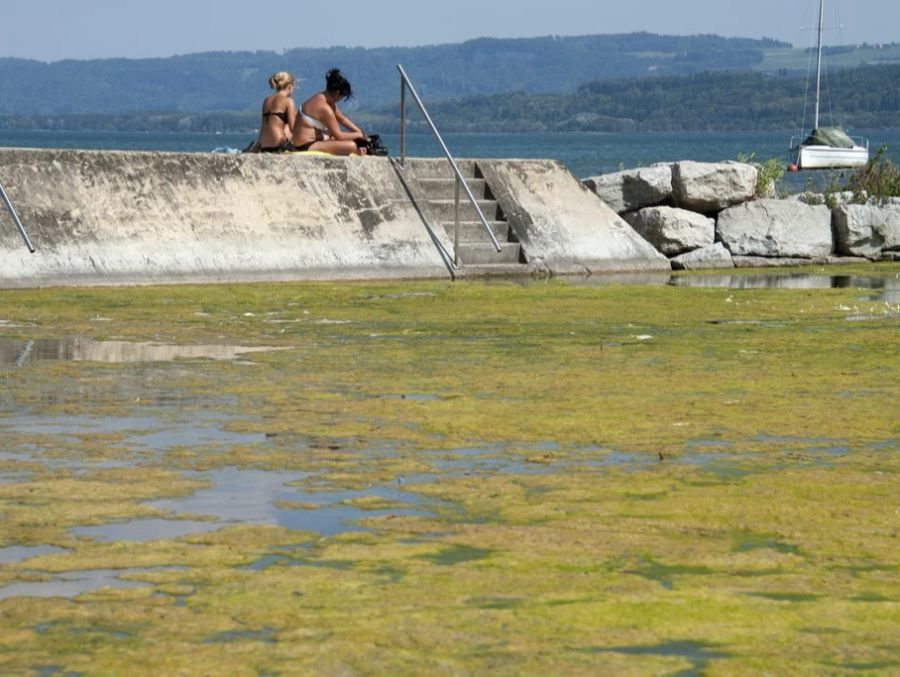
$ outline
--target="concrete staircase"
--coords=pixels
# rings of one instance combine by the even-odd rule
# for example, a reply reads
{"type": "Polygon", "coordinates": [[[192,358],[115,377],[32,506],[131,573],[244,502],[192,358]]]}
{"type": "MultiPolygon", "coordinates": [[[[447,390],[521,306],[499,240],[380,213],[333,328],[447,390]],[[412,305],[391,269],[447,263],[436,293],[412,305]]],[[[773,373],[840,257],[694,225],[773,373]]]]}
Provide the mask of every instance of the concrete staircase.
{"type": "MultiPolygon", "coordinates": [[[[478,170],[477,163],[472,160],[462,160],[457,164],[502,250],[497,252],[464,189],[460,186],[460,211],[459,256],[462,275],[501,275],[513,273],[521,274],[523,267],[526,263],[521,247],[502,212],[487,183],[478,170]]],[[[430,160],[416,159],[407,161],[407,171],[413,176],[420,190],[419,198],[428,203],[424,211],[443,228],[452,251],[455,227],[455,176],[449,163],[445,160],[430,160]]]]}

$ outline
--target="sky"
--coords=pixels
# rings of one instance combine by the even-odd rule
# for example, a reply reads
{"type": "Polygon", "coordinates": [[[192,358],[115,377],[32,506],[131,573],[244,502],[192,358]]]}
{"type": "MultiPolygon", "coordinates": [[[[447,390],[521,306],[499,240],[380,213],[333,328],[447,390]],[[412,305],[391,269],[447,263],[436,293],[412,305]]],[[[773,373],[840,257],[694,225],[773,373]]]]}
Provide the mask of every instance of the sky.
{"type": "MultiPolygon", "coordinates": [[[[50,62],[66,59],[127,58],[162,57],[208,51],[279,51],[300,47],[357,46],[413,46],[457,42],[480,37],[521,37],[623,33],[637,31],[679,35],[713,33],[729,37],[771,37],[803,47],[813,45],[817,0],[503,0],[339,0],[335,2],[308,0],[248,2],[244,0],[0,0],[0,57],[18,57],[50,62]]],[[[826,40],[828,44],[900,42],[900,0],[830,0],[826,4],[826,40]]]]}

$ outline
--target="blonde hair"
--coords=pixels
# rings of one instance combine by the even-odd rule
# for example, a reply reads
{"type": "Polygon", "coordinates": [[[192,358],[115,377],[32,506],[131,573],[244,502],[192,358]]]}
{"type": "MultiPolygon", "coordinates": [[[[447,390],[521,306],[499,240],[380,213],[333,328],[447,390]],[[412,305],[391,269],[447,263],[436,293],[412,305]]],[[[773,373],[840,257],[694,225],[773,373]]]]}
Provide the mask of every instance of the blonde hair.
{"type": "Polygon", "coordinates": [[[294,84],[296,80],[294,76],[289,72],[285,71],[281,71],[274,74],[268,79],[268,83],[271,88],[278,91],[281,91],[294,84]]]}

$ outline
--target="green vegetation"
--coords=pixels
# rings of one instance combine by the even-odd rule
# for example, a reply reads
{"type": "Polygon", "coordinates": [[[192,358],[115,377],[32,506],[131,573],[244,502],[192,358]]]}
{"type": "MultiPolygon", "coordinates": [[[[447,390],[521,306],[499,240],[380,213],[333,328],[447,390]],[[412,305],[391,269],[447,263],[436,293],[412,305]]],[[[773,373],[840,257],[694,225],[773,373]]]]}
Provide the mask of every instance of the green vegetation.
{"type": "MultiPolygon", "coordinates": [[[[868,65],[900,63],[900,43],[891,43],[883,45],[837,46],[823,48],[828,63],[831,68],[851,68],[868,65]]],[[[789,48],[771,48],[764,50],[765,56],[762,62],[755,66],[755,70],[770,72],[785,70],[797,72],[806,72],[809,68],[813,55],[810,50],[789,48]]]]}
{"type": "Polygon", "coordinates": [[[849,192],[853,194],[852,201],[859,204],[867,203],[871,200],[881,205],[890,198],[900,197],[900,170],[887,155],[888,149],[887,145],[882,145],[870,159],[866,166],[846,176],[842,173],[832,171],[828,175],[823,187],[817,191],[811,176],[807,180],[807,189],[800,197],[801,201],[813,205],[825,205],[832,209],[839,206],[839,194],[849,192]]]}
{"type": "MultiPolygon", "coordinates": [[[[809,52],[770,40],[727,39],[711,35],[681,37],[640,34],[515,39],[479,39],[460,44],[405,48],[359,48],[299,49],[277,54],[272,52],[195,54],[164,59],[41,62],[0,58],[0,128],[132,131],[248,132],[257,129],[259,103],[266,92],[266,78],[272,71],[290,69],[300,77],[297,99],[321,88],[325,70],[340,65],[355,85],[354,115],[367,125],[387,133],[399,127],[397,63],[402,63],[444,131],[598,131],[764,130],[800,128],[807,89],[809,52]],[[52,97],[35,100],[34,82],[55,93],[52,97]]],[[[900,127],[900,44],[881,47],[833,48],[826,80],[837,123],[853,127],[900,127]]]]}
{"type": "Polygon", "coordinates": [[[714,69],[748,69],[764,61],[764,49],[788,47],[785,43],[708,35],[672,36],[636,33],[632,34],[512,39],[482,38],[461,43],[410,48],[356,48],[294,49],[281,52],[222,52],[176,56],[164,59],[62,61],[49,64],[30,60],[0,58],[0,114],[121,113],[166,110],[193,113],[222,110],[256,113],[267,90],[267,78],[273,71],[290,70],[300,78],[296,96],[303,97],[322,88],[325,71],[339,66],[353,83],[357,99],[366,107],[398,103],[399,79],[396,64],[403,64],[423,98],[434,100],[477,94],[522,90],[530,92],[572,92],[582,83],[598,79],[657,74],[680,75],[714,69]],[[36,83],[54,96],[37,95],[36,83]]]}
{"type": "MultiPolygon", "coordinates": [[[[521,91],[428,102],[429,109],[443,131],[591,131],[595,132],[800,129],[808,83],[802,77],[743,72],[709,72],[683,77],[647,77],[592,82],[569,94],[529,93],[521,91]]],[[[0,116],[0,128],[135,131],[198,131],[247,132],[257,129],[258,113],[202,113],[154,112],[150,113],[19,115],[0,116]]],[[[829,74],[829,88],[835,120],[852,127],[900,127],[900,64],[836,71],[829,74]]],[[[396,103],[382,107],[367,108],[355,114],[363,123],[382,132],[397,131],[400,122],[396,103]]],[[[417,115],[410,115],[411,129],[423,124],[417,115]]]]}
{"type": "MultiPolygon", "coordinates": [[[[644,674],[705,673],[842,674],[860,670],[888,674],[900,669],[896,504],[900,370],[895,341],[900,308],[857,289],[723,289],[710,287],[636,286],[551,280],[531,283],[324,283],[0,291],[0,331],[8,341],[70,337],[137,342],[273,346],[283,349],[236,360],[110,364],[37,359],[0,364],[4,416],[0,419],[0,547],[50,545],[67,549],[0,565],[0,587],[48,580],[60,574],[112,568],[136,587],[96,589],[70,598],[17,596],[0,599],[0,673],[104,674],[644,674]],[[175,516],[150,501],[188,496],[209,482],[195,473],[228,468],[284,473],[304,498],[293,502],[286,487],[278,508],[316,516],[323,492],[357,491],[338,507],[377,511],[347,532],[329,536],[270,523],[228,525],[180,538],[108,541],[71,532],[73,526],[175,516]],[[402,487],[420,514],[405,514],[378,489],[402,487]],[[194,424],[199,434],[167,440],[164,434],[194,424]]],[[[840,274],[897,279],[900,265],[882,264],[843,269],[840,274]]]]}
{"type": "Polygon", "coordinates": [[[779,158],[771,158],[763,163],[759,163],[755,162],[755,153],[748,154],[740,154],[738,158],[738,162],[756,165],[759,171],[757,181],[755,193],[756,197],[764,197],[777,194],[778,188],[778,182],[783,178],[785,171],[783,160],[779,158]]]}
{"type": "Polygon", "coordinates": [[[900,197],[900,169],[886,155],[888,146],[882,145],[866,166],[852,175],[847,183],[846,189],[852,191],[861,198],[873,198],[880,203],[890,197],[900,197]]]}
{"type": "MultiPolygon", "coordinates": [[[[807,87],[805,77],[771,76],[753,72],[708,72],[684,77],[649,77],[595,82],[584,85],[574,94],[534,95],[518,92],[503,96],[476,96],[428,105],[433,117],[440,120],[442,128],[454,131],[481,131],[520,130],[613,132],[622,131],[756,130],[801,128],[807,87]]],[[[829,89],[835,118],[849,127],[900,127],[900,64],[830,72],[829,89]]],[[[391,115],[391,108],[379,111],[385,116],[391,115]]]]}

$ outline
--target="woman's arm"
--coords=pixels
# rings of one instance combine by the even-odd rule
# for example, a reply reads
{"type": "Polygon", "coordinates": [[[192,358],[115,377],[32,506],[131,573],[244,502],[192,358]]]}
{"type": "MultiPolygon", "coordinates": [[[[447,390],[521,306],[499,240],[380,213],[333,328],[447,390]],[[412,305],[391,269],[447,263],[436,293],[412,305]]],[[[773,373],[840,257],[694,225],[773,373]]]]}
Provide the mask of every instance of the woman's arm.
{"type": "Polygon", "coordinates": [[[340,109],[335,108],[335,115],[339,123],[344,127],[348,129],[352,132],[357,132],[360,136],[356,138],[365,138],[365,133],[339,110],[340,109]]]}
{"type": "Polygon", "coordinates": [[[340,115],[343,120],[349,122],[345,116],[338,111],[333,109],[326,104],[322,106],[316,112],[321,114],[320,121],[328,128],[328,132],[331,137],[336,140],[355,140],[363,137],[363,133],[354,125],[352,127],[348,126],[349,131],[344,131],[341,127],[341,123],[336,115],[340,115]]]}

